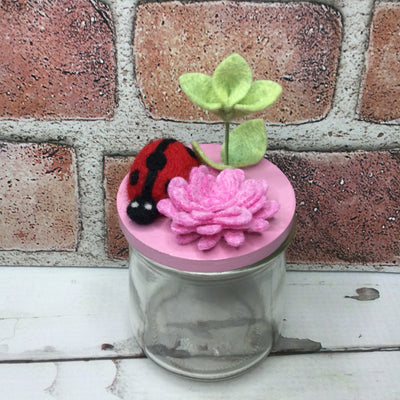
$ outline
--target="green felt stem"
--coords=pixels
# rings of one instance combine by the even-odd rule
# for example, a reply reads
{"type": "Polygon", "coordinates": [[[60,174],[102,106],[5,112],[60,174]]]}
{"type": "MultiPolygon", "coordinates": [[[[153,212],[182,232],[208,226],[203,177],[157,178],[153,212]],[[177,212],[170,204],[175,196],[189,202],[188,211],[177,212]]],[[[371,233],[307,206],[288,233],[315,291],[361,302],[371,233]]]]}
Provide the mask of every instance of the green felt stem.
{"type": "Polygon", "coordinates": [[[228,166],[229,164],[229,130],[230,124],[229,122],[225,122],[225,141],[226,155],[225,160],[223,160],[228,166]]]}

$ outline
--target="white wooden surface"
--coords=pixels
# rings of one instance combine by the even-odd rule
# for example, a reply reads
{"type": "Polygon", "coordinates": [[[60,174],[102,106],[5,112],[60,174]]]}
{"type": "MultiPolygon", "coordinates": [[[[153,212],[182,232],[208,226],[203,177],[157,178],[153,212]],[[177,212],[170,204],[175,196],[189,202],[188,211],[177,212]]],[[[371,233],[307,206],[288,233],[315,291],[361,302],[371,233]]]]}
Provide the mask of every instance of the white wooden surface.
{"type": "Polygon", "coordinates": [[[322,354],[269,357],[253,370],[242,376],[225,382],[207,383],[193,381],[178,377],[162,370],[146,359],[136,359],[119,361],[101,360],[86,362],[52,362],[29,364],[0,364],[0,399],[34,400],[39,399],[92,400],[151,400],[303,400],[323,399],[328,400],[400,400],[400,386],[398,382],[400,369],[400,352],[385,352],[371,353],[358,353],[322,354]]]}
{"type": "Polygon", "coordinates": [[[34,360],[96,358],[117,355],[134,356],[142,353],[132,339],[128,322],[128,273],[126,269],[34,268],[7,268],[0,268],[0,360],[34,360]],[[102,350],[101,345],[114,343],[114,350],[102,350]]]}
{"type": "Polygon", "coordinates": [[[306,338],[322,343],[322,352],[313,354],[270,356],[260,365],[241,377],[226,382],[204,383],[183,379],[162,370],[141,356],[141,352],[132,339],[128,322],[128,271],[124,269],[30,268],[2,267],[0,271],[0,399],[157,399],[285,399],[349,399],[400,400],[400,274],[380,273],[313,272],[288,272],[287,303],[283,335],[290,338],[306,338]],[[381,296],[373,301],[359,301],[344,296],[353,296],[360,287],[376,288],[381,296]]]}

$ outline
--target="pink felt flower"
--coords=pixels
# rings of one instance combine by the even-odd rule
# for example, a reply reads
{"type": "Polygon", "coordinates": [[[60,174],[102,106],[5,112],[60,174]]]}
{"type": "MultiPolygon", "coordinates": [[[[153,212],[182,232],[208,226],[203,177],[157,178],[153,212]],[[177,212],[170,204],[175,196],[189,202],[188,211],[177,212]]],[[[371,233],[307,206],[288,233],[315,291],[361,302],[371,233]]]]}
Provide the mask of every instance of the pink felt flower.
{"type": "Polygon", "coordinates": [[[279,204],[275,201],[269,201],[266,197],[268,186],[265,180],[245,179],[244,171],[237,169],[226,169],[219,173],[203,165],[192,169],[188,181],[180,177],[173,178],[168,185],[169,198],[160,200],[157,205],[159,212],[172,219],[171,228],[177,235],[178,244],[186,244],[198,239],[198,249],[207,250],[213,248],[222,237],[230,246],[239,247],[245,241],[245,232],[261,232],[269,226],[267,219],[273,216],[279,209],[279,204]]]}

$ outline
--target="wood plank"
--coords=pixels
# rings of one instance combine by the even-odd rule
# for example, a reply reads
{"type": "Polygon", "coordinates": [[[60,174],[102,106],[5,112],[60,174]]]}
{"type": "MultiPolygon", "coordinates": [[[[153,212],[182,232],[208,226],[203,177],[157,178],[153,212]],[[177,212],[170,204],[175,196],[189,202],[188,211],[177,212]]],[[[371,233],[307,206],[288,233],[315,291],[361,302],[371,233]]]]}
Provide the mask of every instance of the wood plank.
{"type": "MultiPolygon", "coordinates": [[[[128,320],[128,269],[43,268],[1,267],[0,272],[0,360],[44,360],[141,356],[141,351],[132,338],[128,320]],[[113,346],[101,346],[109,343],[113,346]]],[[[292,272],[287,273],[287,306],[282,335],[291,338],[310,339],[321,343],[324,349],[329,350],[384,348],[395,348],[400,346],[400,274],[331,272],[292,272]],[[372,301],[358,301],[344,296],[354,296],[356,288],[369,287],[379,290],[380,297],[372,301]]]]}
{"type": "Polygon", "coordinates": [[[122,356],[135,356],[143,354],[132,337],[128,319],[128,269],[35,268],[0,268],[0,360],[37,360],[94,358],[122,356]]]}
{"type": "Polygon", "coordinates": [[[114,361],[108,360],[101,360],[85,362],[53,362],[22,364],[0,364],[0,398],[21,400],[28,399],[78,399],[114,400],[118,399],[175,400],[179,399],[192,400],[234,400],[238,399],[300,400],[329,399],[354,400],[392,400],[400,398],[400,382],[398,378],[400,367],[400,352],[390,352],[348,353],[277,356],[270,356],[257,367],[242,376],[232,380],[210,383],[194,381],[179,377],[163,370],[146,359],[138,359],[114,361]]]}
{"type": "Polygon", "coordinates": [[[400,278],[399,274],[379,273],[323,272],[310,273],[306,272],[289,272],[286,296],[287,301],[283,331],[284,336],[289,337],[308,338],[321,343],[323,348],[330,350],[382,348],[380,347],[395,348],[400,347],[400,278]],[[365,287],[377,289],[380,297],[372,301],[359,301],[345,296],[357,295],[356,289],[365,287]]]}

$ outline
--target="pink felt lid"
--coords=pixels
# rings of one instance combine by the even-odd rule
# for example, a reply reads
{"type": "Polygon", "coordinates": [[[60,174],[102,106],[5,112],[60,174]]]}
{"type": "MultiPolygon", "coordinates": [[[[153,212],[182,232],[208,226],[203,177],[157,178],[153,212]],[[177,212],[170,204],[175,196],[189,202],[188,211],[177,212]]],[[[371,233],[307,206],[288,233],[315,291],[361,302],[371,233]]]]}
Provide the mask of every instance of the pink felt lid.
{"type": "MultiPolygon", "coordinates": [[[[281,209],[269,220],[270,224],[267,230],[260,233],[246,233],[246,239],[244,244],[238,248],[234,248],[226,244],[223,239],[212,249],[207,251],[198,250],[196,242],[180,246],[176,241],[175,235],[170,228],[170,219],[160,215],[152,224],[143,226],[135,223],[129,218],[126,211],[130,201],[127,192],[127,185],[129,174],[122,181],[117,196],[117,204],[120,226],[126,238],[131,245],[146,257],[163,265],[180,270],[194,272],[222,272],[239,268],[253,264],[269,256],[281,246],[291,231],[294,219],[296,204],[294,190],[289,181],[279,168],[266,159],[262,159],[258,164],[243,168],[247,179],[265,179],[269,186],[267,194],[268,199],[278,201],[281,209]]],[[[202,144],[202,149],[212,161],[220,162],[220,145],[214,144],[202,144]]]]}

